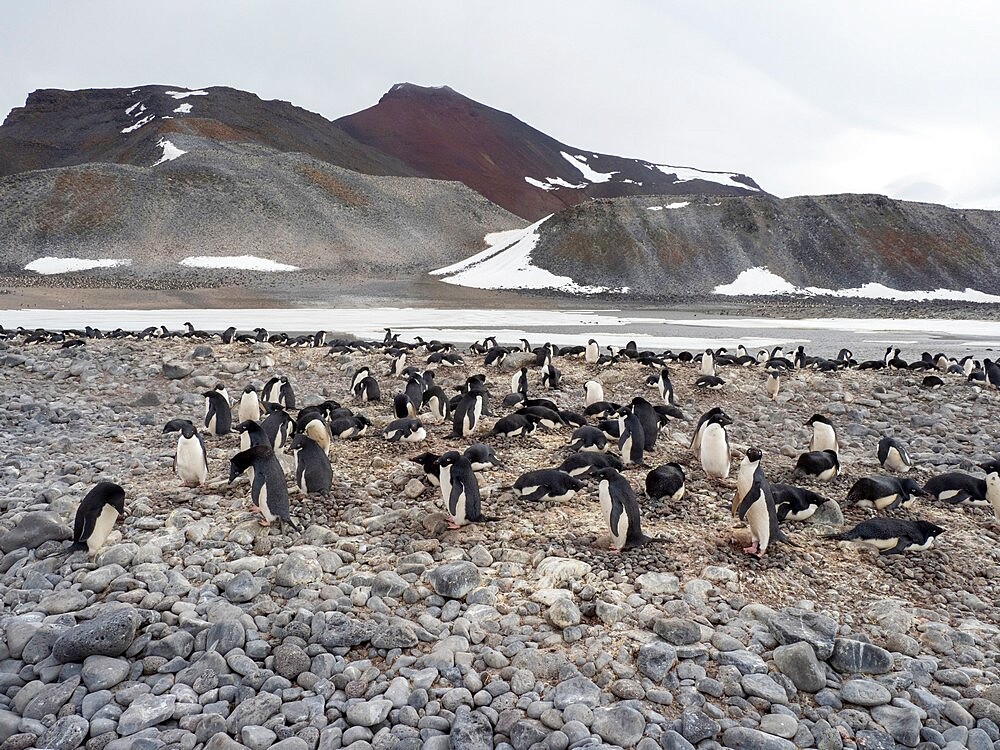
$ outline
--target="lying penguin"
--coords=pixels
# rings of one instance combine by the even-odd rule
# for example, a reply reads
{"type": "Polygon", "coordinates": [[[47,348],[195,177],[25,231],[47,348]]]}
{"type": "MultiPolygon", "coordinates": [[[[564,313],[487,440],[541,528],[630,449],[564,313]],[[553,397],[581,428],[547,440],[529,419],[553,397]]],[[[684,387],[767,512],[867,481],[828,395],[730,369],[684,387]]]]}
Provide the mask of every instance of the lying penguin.
{"type": "Polygon", "coordinates": [[[941,527],[926,521],[879,517],[863,521],[848,531],[826,536],[827,539],[847,541],[861,541],[875,546],[881,554],[896,554],[911,551],[921,551],[929,549],[944,531],[941,527]]]}
{"type": "Polygon", "coordinates": [[[514,482],[513,487],[514,494],[528,501],[541,501],[545,500],[562,501],[571,499],[584,485],[580,480],[563,471],[552,469],[542,469],[524,473],[514,482]]]}
{"type": "Polygon", "coordinates": [[[846,499],[846,503],[878,510],[891,510],[901,507],[908,509],[914,505],[918,496],[925,496],[929,495],[916,481],[910,478],[899,478],[887,476],[864,477],[856,481],[849,491],[846,499]]]}

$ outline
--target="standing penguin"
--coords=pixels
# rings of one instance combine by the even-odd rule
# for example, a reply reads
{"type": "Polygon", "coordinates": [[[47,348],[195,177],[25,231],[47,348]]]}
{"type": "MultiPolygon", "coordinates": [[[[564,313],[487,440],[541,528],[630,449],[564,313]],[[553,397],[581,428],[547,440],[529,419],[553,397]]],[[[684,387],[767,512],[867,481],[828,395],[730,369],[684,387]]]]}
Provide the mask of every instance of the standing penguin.
{"type": "Polygon", "coordinates": [[[281,376],[278,388],[278,397],[277,402],[287,409],[291,409],[295,408],[295,395],[291,384],[287,376],[281,376]]]}
{"type": "Polygon", "coordinates": [[[809,447],[809,451],[833,451],[839,454],[840,448],[835,428],[829,418],[819,414],[814,414],[805,424],[813,427],[813,432],[809,447]]]}
{"type": "Polygon", "coordinates": [[[295,474],[297,486],[305,493],[316,493],[326,495],[330,490],[332,482],[332,469],[328,455],[321,445],[306,434],[299,434],[292,441],[289,447],[295,460],[295,474]]]}
{"type": "Polygon", "coordinates": [[[585,396],[585,407],[588,407],[595,403],[603,402],[605,398],[602,384],[598,381],[594,380],[589,380],[584,384],[585,396]]]}
{"type": "Polygon", "coordinates": [[[700,371],[702,375],[709,376],[716,376],[716,370],[714,352],[710,349],[706,349],[702,357],[700,371]]]}
{"type": "Polygon", "coordinates": [[[423,403],[428,409],[433,419],[439,421],[445,421],[448,417],[449,401],[443,389],[437,385],[433,385],[426,389],[423,396],[423,403]]]}
{"type": "Polygon", "coordinates": [[[655,449],[656,440],[660,429],[660,421],[659,416],[650,403],[644,398],[638,396],[633,398],[629,408],[638,418],[643,428],[644,442],[644,450],[651,451],[655,449]]]}
{"type": "Polygon", "coordinates": [[[75,517],[73,541],[69,551],[86,550],[92,557],[102,547],[116,524],[124,515],[124,489],[116,483],[101,481],[90,490],[80,503],[75,517]]]}
{"type": "Polygon", "coordinates": [[[180,432],[173,462],[173,469],[180,478],[185,486],[197,486],[203,484],[207,478],[207,453],[203,442],[194,425],[191,421],[182,419],[170,420],[163,428],[163,433],[180,432]]]}
{"type": "Polygon", "coordinates": [[[1000,461],[994,460],[979,465],[986,473],[986,490],[985,494],[987,500],[994,511],[995,521],[1000,522],[1000,461]]]}
{"type": "Polygon", "coordinates": [[[232,415],[229,401],[217,390],[213,389],[202,394],[206,398],[207,408],[204,423],[210,434],[221,435],[230,434],[232,426],[232,415]]]}
{"type": "Polygon", "coordinates": [[[527,398],[528,392],[528,371],[526,367],[522,367],[512,376],[511,383],[511,392],[520,394],[527,398]]]}
{"type": "Polygon", "coordinates": [[[439,462],[441,495],[448,515],[448,528],[457,529],[466,524],[496,520],[482,515],[481,508],[481,500],[478,482],[469,459],[456,451],[448,451],[440,457],[439,462]]]}
{"type": "Polygon", "coordinates": [[[259,421],[261,413],[261,409],[258,394],[255,388],[252,384],[248,384],[244,389],[238,406],[237,417],[237,422],[255,421],[259,421]]]}
{"type": "Polygon", "coordinates": [[[746,553],[763,557],[771,541],[785,541],[785,537],[779,529],[775,504],[770,484],[766,478],[760,463],[763,454],[758,448],[750,448],[747,452],[746,465],[741,467],[741,476],[746,471],[752,478],[749,488],[737,507],[736,512],[740,519],[746,521],[749,525],[753,543],[742,550],[746,553]]]}
{"type": "Polygon", "coordinates": [[[709,417],[705,424],[701,438],[699,455],[703,469],[710,478],[724,479],[728,477],[731,469],[731,450],[727,432],[725,426],[732,424],[732,420],[724,412],[709,417]]]}
{"type": "Polygon", "coordinates": [[[634,491],[626,478],[613,468],[609,467],[595,470],[590,473],[598,482],[598,493],[603,516],[606,524],[611,534],[613,551],[618,554],[623,550],[640,546],[654,540],[644,535],[641,529],[640,512],[634,491]]]}
{"type": "Polygon", "coordinates": [[[352,393],[356,394],[358,385],[366,378],[371,375],[370,368],[367,366],[360,366],[352,375],[351,382],[351,386],[350,386],[352,393]]]}
{"type": "Polygon", "coordinates": [[[618,444],[623,463],[627,466],[632,465],[641,465],[643,461],[643,456],[646,440],[642,423],[634,411],[619,417],[620,433],[618,444]]]}
{"type": "Polygon", "coordinates": [[[700,456],[700,451],[701,443],[705,427],[707,426],[708,420],[717,415],[724,414],[722,407],[714,407],[701,416],[696,424],[695,430],[692,436],[690,447],[696,456],[700,456]]]}
{"type": "Polygon", "coordinates": [[[772,370],[767,372],[767,378],[765,388],[768,397],[772,400],[776,399],[780,389],[780,372],[778,371],[772,370]]]}
{"type": "Polygon", "coordinates": [[[547,359],[542,368],[542,387],[550,389],[558,389],[561,378],[561,372],[551,364],[551,361],[547,359]]]}
{"type": "Polygon", "coordinates": [[[664,404],[675,404],[674,393],[673,387],[669,377],[669,370],[665,367],[663,367],[657,380],[657,387],[664,404]]]}
{"type": "Polygon", "coordinates": [[[585,361],[589,364],[597,364],[600,356],[599,351],[599,345],[594,339],[590,339],[586,345],[585,354],[585,361]]]}
{"type": "Polygon", "coordinates": [[[878,441],[877,454],[880,464],[888,470],[900,473],[905,473],[911,468],[912,463],[905,446],[893,437],[887,436],[878,441]]]}
{"type": "Polygon", "coordinates": [[[453,424],[453,436],[462,437],[473,434],[478,427],[481,417],[486,410],[486,392],[479,390],[473,390],[464,394],[459,401],[454,411],[453,424]]]}
{"type": "Polygon", "coordinates": [[[262,398],[265,402],[276,403],[278,402],[281,380],[282,379],[276,376],[271,378],[266,382],[261,391],[262,398]]]}
{"type": "Polygon", "coordinates": [[[406,359],[406,350],[392,352],[393,358],[390,367],[389,374],[395,376],[401,375],[405,367],[406,359]]]}
{"type": "Polygon", "coordinates": [[[230,483],[252,466],[254,470],[254,475],[251,490],[252,510],[261,514],[260,525],[267,528],[275,520],[286,523],[294,530],[299,530],[290,517],[289,498],[283,470],[273,450],[265,445],[258,445],[239,453],[230,460],[230,483]]]}

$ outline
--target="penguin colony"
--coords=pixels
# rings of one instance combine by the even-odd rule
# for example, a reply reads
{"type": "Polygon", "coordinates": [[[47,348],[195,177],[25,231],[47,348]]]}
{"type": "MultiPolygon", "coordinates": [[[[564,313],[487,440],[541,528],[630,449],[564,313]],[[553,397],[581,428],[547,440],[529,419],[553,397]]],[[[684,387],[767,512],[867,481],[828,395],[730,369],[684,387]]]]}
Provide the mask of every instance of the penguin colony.
{"type": "MultiPolygon", "coordinates": [[[[793,522],[807,520],[831,498],[798,483],[820,486],[835,479],[842,470],[836,427],[830,417],[815,413],[804,425],[813,431],[787,482],[770,482],[766,449],[751,446],[736,452],[728,431],[739,428],[720,406],[705,411],[694,423],[687,449],[677,444],[657,450],[657,437],[669,426],[692,419],[676,405],[670,375],[695,378],[695,386],[725,387],[717,372],[724,367],[757,367],[762,370],[761,399],[777,399],[779,378],[791,383],[797,371],[834,372],[848,368],[939,372],[929,389],[965,382],[991,389],[1000,389],[1000,368],[993,362],[926,354],[909,364],[890,346],[882,360],[858,362],[844,349],[833,360],[807,355],[801,345],[789,361],[780,347],[751,357],[742,347],[735,357],[722,348],[700,354],[639,351],[634,343],[602,353],[593,339],[584,347],[502,346],[492,337],[471,346],[467,356],[483,359],[483,371],[446,385],[436,380],[449,367],[465,365],[465,356],[448,343],[418,339],[409,344],[387,329],[384,341],[326,340],[325,332],[294,338],[257,328],[252,336],[229,329],[219,336],[224,344],[262,341],[292,347],[327,348],[328,354],[366,360],[354,368],[342,402],[332,399],[298,408],[291,378],[279,374],[258,387],[247,383],[235,403],[223,384],[204,392],[204,414],[171,418],[161,432],[178,435],[172,465],[183,487],[196,488],[213,476],[203,436],[222,441],[235,432],[241,436],[226,472],[230,484],[249,474],[248,507],[266,528],[275,522],[298,532],[294,505],[329,492],[334,475],[329,452],[335,440],[381,439],[391,443],[420,443],[431,437],[452,443],[444,452],[426,451],[409,458],[421,467],[450,529],[498,520],[508,508],[493,508],[500,516],[485,515],[483,499],[508,492],[527,508],[581,502],[580,495],[596,498],[604,546],[614,553],[662,540],[642,531],[643,513],[662,505],[707,501],[685,493],[686,474],[697,470],[732,497],[732,515],[747,524],[742,551],[760,557],[776,542],[794,542],[793,522]],[[525,471],[511,486],[485,486],[484,473],[502,465],[503,447],[541,431],[567,434],[566,449],[552,465],[525,471]],[[609,400],[601,376],[627,360],[651,368],[649,400],[639,395],[622,404],[609,400]],[[578,358],[590,375],[579,395],[563,390],[559,358],[578,358]],[[376,408],[392,390],[392,415],[381,430],[368,430],[381,422],[383,414],[366,416],[359,408],[376,408]],[[525,364],[511,378],[490,372],[515,353],[525,364]],[[735,452],[743,454],[735,481],[729,479],[735,452]],[[654,466],[649,460],[654,453],[674,459],[654,466]]],[[[985,506],[1000,520],[1000,460],[979,463],[985,478],[957,471],[932,477],[924,485],[902,475],[913,466],[905,446],[889,434],[870,448],[888,474],[858,478],[841,501],[875,515],[826,539],[865,542],[883,553],[917,552],[932,548],[944,529],[916,514],[918,498],[947,505],[985,506]]],[[[71,549],[95,554],[127,511],[124,489],[112,482],[101,482],[80,502],[71,549]]],[[[172,335],[165,327],[106,334],[89,327],[82,331],[0,331],[0,335],[30,343],[57,343],[65,349],[101,337],[143,339],[179,336],[201,341],[215,338],[187,323],[187,332],[172,335]]]]}

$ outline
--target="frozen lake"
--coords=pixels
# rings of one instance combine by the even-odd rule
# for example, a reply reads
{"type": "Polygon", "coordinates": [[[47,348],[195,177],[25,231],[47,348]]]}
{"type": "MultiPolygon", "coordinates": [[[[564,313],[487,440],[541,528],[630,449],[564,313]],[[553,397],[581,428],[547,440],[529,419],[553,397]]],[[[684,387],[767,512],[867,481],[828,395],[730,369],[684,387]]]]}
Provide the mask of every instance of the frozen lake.
{"type": "Polygon", "coordinates": [[[6,327],[62,329],[92,325],[106,331],[119,327],[137,331],[151,325],[164,325],[173,330],[181,330],[186,320],[201,330],[220,331],[231,325],[245,332],[262,325],[272,332],[304,333],[324,329],[332,334],[347,333],[366,339],[381,339],[386,326],[401,333],[404,340],[417,336],[467,343],[494,334],[499,341],[513,343],[524,336],[535,346],[550,340],[561,345],[586,343],[592,337],[602,345],[622,345],[634,339],[641,349],[699,350],[708,346],[733,348],[740,342],[752,350],[763,347],[805,345],[809,352],[833,356],[846,345],[861,359],[879,355],[891,344],[902,348],[905,358],[914,359],[923,351],[986,355],[1000,344],[1000,321],[935,319],[847,318],[770,319],[715,315],[695,315],[675,310],[555,310],[396,308],[367,308],[92,310],[55,310],[29,309],[0,311],[0,324],[6,327]]]}

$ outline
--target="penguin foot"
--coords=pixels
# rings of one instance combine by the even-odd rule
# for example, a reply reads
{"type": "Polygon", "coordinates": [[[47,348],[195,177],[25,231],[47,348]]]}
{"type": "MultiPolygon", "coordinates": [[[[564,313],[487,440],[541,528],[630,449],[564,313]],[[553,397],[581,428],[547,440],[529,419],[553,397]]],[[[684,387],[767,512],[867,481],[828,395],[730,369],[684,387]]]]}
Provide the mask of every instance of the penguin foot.
{"type": "Polygon", "coordinates": [[[448,530],[457,530],[462,527],[456,523],[453,519],[449,518],[446,522],[448,530]]]}
{"type": "Polygon", "coordinates": [[[250,509],[251,507],[251,512],[256,513],[261,513],[260,509],[257,505],[251,504],[250,509]]]}
{"type": "Polygon", "coordinates": [[[609,553],[615,555],[621,555],[622,550],[619,548],[614,547],[610,547],[608,550],[609,553]]]}
{"type": "Polygon", "coordinates": [[[744,553],[760,556],[763,554],[758,551],[758,545],[755,541],[755,543],[747,547],[741,548],[744,553]]]}
{"type": "Polygon", "coordinates": [[[262,518],[258,520],[259,525],[266,528],[271,526],[271,522],[263,518],[262,518]]]}

